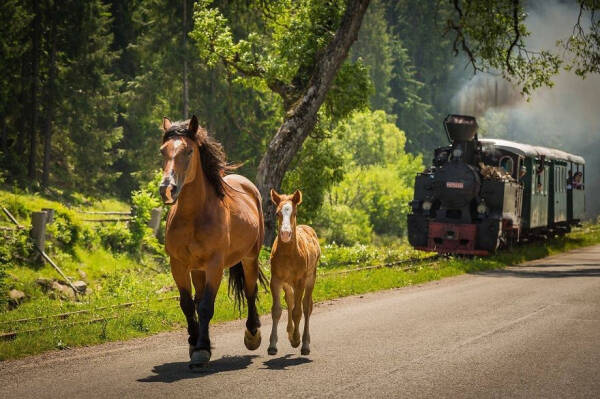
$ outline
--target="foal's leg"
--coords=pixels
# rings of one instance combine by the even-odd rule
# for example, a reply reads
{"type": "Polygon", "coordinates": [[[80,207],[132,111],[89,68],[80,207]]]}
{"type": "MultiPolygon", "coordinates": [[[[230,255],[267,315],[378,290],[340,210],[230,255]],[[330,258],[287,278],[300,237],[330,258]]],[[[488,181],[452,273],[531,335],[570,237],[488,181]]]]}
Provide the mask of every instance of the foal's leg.
{"type": "Polygon", "coordinates": [[[294,292],[292,286],[286,283],[283,284],[285,302],[286,302],[287,306],[287,312],[288,320],[286,329],[288,334],[288,338],[290,342],[292,341],[293,327],[292,314],[294,307],[294,292]]]}
{"type": "Polygon", "coordinates": [[[282,287],[279,279],[275,276],[271,276],[270,288],[273,300],[271,312],[272,316],[272,329],[270,337],[270,344],[268,350],[268,355],[275,355],[277,352],[277,343],[278,339],[277,332],[277,327],[282,313],[280,292],[282,287]]]}
{"type": "Polygon", "coordinates": [[[292,316],[294,327],[292,336],[290,340],[291,345],[295,348],[300,345],[300,335],[299,331],[300,327],[300,322],[302,315],[302,302],[304,291],[304,281],[303,280],[294,284],[294,306],[292,312],[292,316]]]}
{"type": "Polygon", "coordinates": [[[258,279],[259,267],[258,258],[242,259],[242,264],[244,272],[244,289],[248,307],[248,316],[246,324],[247,330],[246,328],[244,339],[245,346],[250,350],[254,350],[258,348],[261,342],[260,325],[260,321],[256,306],[256,302],[258,291],[258,279]]]}
{"type": "Polygon", "coordinates": [[[304,294],[303,302],[304,322],[304,328],[303,332],[302,341],[301,354],[306,355],[310,354],[310,343],[309,322],[310,316],[312,312],[313,306],[312,294],[314,286],[314,281],[309,281],[306,286],[304,294]]]}
{"type": "Polygon", "coordinates": [[[193,350],[192,350],[198,338],[198,323],[196,319],[196,313],[194,303],[191,293],[191,281],[189,272],[184,264],[173,260],[171,260],[171,271],[180,294],[180,306],[186,318],[188,326],[188,342],[190,346],[190,357],[193,350]]]}
{"type": "Polygon", "coordinates": [[[210,359],[211,355],[211,345],[209,335],[209,324],[214,314],[214,303],[223,274],[223,269],[220,263],[207,264],[205,272],[205,288],[197,309],[199,321],[199,333],[194,352],[191,357],[190,368],[204,367],[210,359]]]}

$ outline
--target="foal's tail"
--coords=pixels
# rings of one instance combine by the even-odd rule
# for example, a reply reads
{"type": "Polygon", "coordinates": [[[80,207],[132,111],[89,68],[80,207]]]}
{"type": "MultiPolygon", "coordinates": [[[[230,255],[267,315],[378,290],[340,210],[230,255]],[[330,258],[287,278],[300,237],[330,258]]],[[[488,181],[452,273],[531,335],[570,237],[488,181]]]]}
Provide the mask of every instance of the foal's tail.
{"type": "MultiPolygon", "coordinates": [[[[240,313],[242,306],[246,303],[246,299],[244,289],[245,285],[243,265],[239,262],[229,269],[229,275],[228,292],[230,295],[233,291],[234,303],[240,313]]],[[[259,285],[266,289],[267,285],[267,279],[263,272],[259,264],[258,266],[258,281],[259,285]]],[[[258,294],[258,284],[256,290],[258,294]]]]}

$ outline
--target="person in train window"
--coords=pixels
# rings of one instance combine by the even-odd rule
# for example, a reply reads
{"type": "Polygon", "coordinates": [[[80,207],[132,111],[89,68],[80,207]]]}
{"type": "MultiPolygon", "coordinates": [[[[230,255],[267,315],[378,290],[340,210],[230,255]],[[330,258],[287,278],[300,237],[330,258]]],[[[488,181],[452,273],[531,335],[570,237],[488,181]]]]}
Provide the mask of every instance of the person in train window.
{"type": "Polygon", "coordinates": [[[574,180],[573,184],[574,188],[579,190],[582,189],[583,184],[582,183],[582,172],[580,171],[576,173],[573,180],[574,180]]]}

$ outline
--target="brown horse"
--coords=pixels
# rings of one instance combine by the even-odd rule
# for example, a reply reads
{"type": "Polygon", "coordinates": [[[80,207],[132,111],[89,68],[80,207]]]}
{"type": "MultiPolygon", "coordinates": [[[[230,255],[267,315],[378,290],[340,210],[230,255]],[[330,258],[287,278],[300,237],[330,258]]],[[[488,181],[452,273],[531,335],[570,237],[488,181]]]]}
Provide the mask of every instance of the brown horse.
{"type": "Polygon", "coordinates": [[[302,337],[301,355],[306,355],[310,353],[309,321],[313,306],[312,294],[316,277],[316,269],[321,253],[318,237],[313,229],[306,225],[297,225],[296,219],[297,207],[302,201],[302,194],[298,189],[291,195],[281,195],[271,189],[271,198],[277,209],[277,215],[280,229],[272,248],[271,257],[271,280],[270,287],[273,298],[272,313],[273,322],[268,353],[274,356],[277,352],[277,325],[282,313],[280,296],[280,292],[283,287],[288,308],[288,315],[287,332],[292,347],[296,348],[300,343],[299,325],[304,310],[304,329],[302,337]]]}
{"type": "Polygon", "coordinates": [[[264,235],[263,216],[259,191],[248,179],[236,174],[224,175],[236,168],[227,164],[221,145],[207,135],[206,130],[198,126],[198,120],[194,115],[190,121],[172,123],[167,117],[163,119],[163,133],[161,151],[164,161],[160,194],[165,204],[172,204],[167,220],[165,246],[170,259],[172,274],[180,293],[180,306],[187,320],[189,337],[191,368],[201,367],[207,364],[211,355],[211,345],[209,337],[209,323],[214,313],[214,302],[225,269],[229,268],[229,288],[234,291],[238,305],[242,302],[244,293],[248,306],[248,316],[244,340],[246,347],[251,350],[257,349],[261,343],[260,324],[255,302],[258,290],[258,280],[265,282],[259,267],[258,258],[264,235]],[[192,299],[192,282],[195,289],[195,295],[192,299]]]}

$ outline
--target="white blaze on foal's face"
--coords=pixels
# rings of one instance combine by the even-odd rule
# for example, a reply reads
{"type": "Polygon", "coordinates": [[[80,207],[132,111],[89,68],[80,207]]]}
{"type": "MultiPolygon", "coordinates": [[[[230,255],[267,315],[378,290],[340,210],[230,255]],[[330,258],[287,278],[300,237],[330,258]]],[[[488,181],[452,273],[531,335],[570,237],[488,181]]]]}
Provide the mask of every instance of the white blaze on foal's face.
{"type": "Polygon", "coordinates": [[[293,205],[289,202],[282,205],[281,211],[282,219],[280,229],[280,234],[282,241],[287,242],[291,239],[292,233],[292,228],[291,218],[293,210],[293,205]]]}

